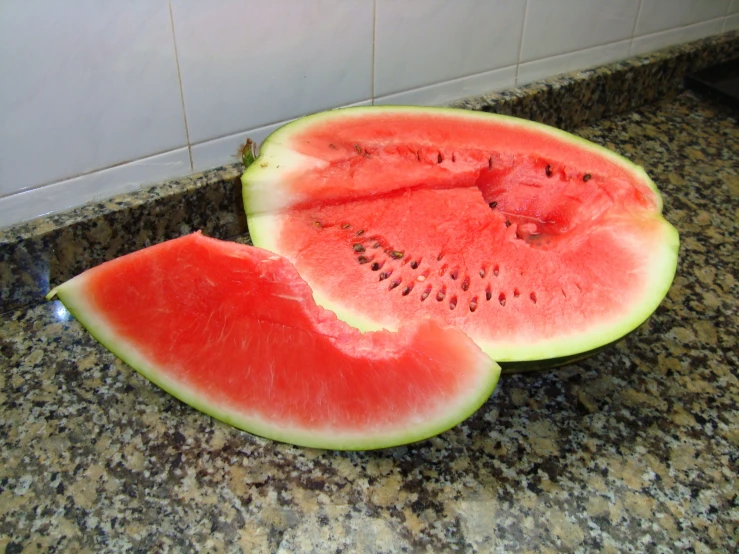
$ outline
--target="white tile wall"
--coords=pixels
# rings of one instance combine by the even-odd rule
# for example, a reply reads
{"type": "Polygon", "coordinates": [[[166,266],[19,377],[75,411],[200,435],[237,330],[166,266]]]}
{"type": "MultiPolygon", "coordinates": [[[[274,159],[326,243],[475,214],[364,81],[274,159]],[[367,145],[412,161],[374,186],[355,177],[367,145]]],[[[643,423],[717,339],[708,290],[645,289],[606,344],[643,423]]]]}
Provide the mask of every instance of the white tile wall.
{"type": "Polygon", "coordinates": [[[546,58],[520,64],[518,67],[517,84],[522,85],[556,74],[568,72],[614,61],[628,57],[631,40],[620,41],[546,58]]]}
{"type": "Polygon", "coordinates": [[[160,180],[234,161],[236,149],[248,136],[259,141],[285,122],[306,113],[349,104],[394,103],[439,104],[642,53],[665,46],[739,28],[739,0],[209,0],[128,0],[124,2],[28,0],[1,0],[0,19],[0,227],[129,190],[160,180]]]}
{"type": "Polygon", "coordinates": [[[636,35],[651,34],[722,17],[726,15],[731,2],[730,0],[643,0],[636,28],[636,35]]]}
{"type": "Polygon", "coordinates": [[[455,79],[432,85],[413,89],[398,93],[374,98],[374,105],[437,105],[447,103],[456,99],[479,95],[495,90],[500,90],[514,87],[516,80],[516,65],[457,79],[455,79]]]}
{"type": "Polygon", "coordinates": [[[375,27],[375,52],[374,95],[378,97],[516,65],[525,9],[525,0],[488,0],[484,2],[477,0],[377,0],[375,27]]]}
{"type": "Polygon", "coordinates": [[[720,33],[724,22],[721,18],[669,30],[634,38],[631,45],[631,55],[637,55],[668,46],[699,39],[708,36],[720,33]]]}
{"type": "Polygon", "coordinates": [[[739,14],[735,14],[726,18],[722,31],[725,32],[736,30],[739,30],[739,14]]]}
{"type": "Polygon", "coordinates": [[[728,16],[725,21],[722,31],[726,32],[734,30],[739,30],[739,0],[732,0],[731,4],[728,11],[728,16]]]}
{"type": "Polygon", "coordinates": [[[265,0],[257,2],[238,0],[172,0],[172,11],[189,133],[192,144],[293,118],[299,115],[368,99],[372,97],[373,0],[265,0]]]}
{"type": "Polygon", "coordinates": [[[0,13],[0,178],[0,196],[36,187],[187,145],[169,13],[166,0],[131,0],[124,2],[73,1],[69,2],[4,0],[0,13]]]}
{"type": "Polygon", "coordinates": [[[640,0],[529,0],[521,50],[521,62],[527,62],[628,39],[632,37],[640,0]]]}
{"type": "Polygon", "coordinates": [[[23,221],[45,214],[57,212],[83,204],[90,201],[98,201],[122,193],[140,190],[143,185],[190,173],[191,169],[190,157],[187,148],[183,147],[175,150],[72,178],[41,187],[16,193],[0,199],[0,216],[5,220],[23,221]]]}

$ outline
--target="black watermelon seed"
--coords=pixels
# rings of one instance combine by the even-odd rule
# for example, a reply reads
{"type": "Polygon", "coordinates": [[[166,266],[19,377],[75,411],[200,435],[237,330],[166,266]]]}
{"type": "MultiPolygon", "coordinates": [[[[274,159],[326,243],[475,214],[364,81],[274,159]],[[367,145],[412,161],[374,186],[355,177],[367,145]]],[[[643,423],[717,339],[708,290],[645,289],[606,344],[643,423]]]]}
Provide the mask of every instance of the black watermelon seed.
{"type": "Polygon", "coordinates": [[[374,271],[376,271],[378,270],[382,267],[380,263],[376,262],[375,262],[371,265],[371,269],[374,271]]]}
{"type": "Polygon", "coordinates": [[[450,274],[450,276],[452,280],[456,280],[458,277],[459,272],[458,269],[454,269],[450,274]]]}
{"type": "Polygon", "coordinates": [[[391,253],[390,251],[390,256],[395,259],[400,259],[404,256],[403,252],[397,251],[392,251],[391,253]]]}
{"type": "Polygon", "coordinates": [[[369,259],[364,256],[359,256],[357,259],[360,265],[361,264],[365,264],[369,262],[369,259]]]}
{"type": "Polygon", "coordinates": [[[417,269],[419,264],[418,263],[417,261],[413,261],[410,263],[410,267],[413,269],[417,269]]]}
{"type": "Polygon", "coordinates": [[[432,289],[430,288],[432,287],[427,287],[423,293],[422,294],[420,299],[423,301],[430,295],[432,289]]]}
{"type": "Polygon", "coordinates": [[[450,306],[450,310],[454,310],[457,304],[457,297],[455,296],[453,296],[450,301],[449,308],[450,306]]]}
{"type": "Polygon", "coordinates": [[[545,169],[545,172],[547,177],[551,177],[552,176],[552,172],[551,165],[547,165],[545,169]]]}
{"type": "Polygon", "coordinates": [[[491,156],[488,161],[488,169],[491,170],[493,166],[493,157],[491,156]]]}
{"type": "Polygon", "coordinates": [[[536,293],[534,292],[533,291],[530,295],[530,298],[533,303],[536,303],[537,301],[536,293]]]}
{"type": "Polygon", "coordinates": [[[411,292],[412,288],[413,287],[407,286],[403,289],[402,294],[404,296],[406,296],[411,292]]]}
{"type": "Polygon", "coordinates": [[[478,299],[479,298],[475,297],[470,301],[469,308],[472,313],[473,311],[474,313],[477,308],[477,305],[478,299]]]}
{"type": "Polygon", "coordinates": [[[470,279],[469,276],[466,276],[461,286],[461,287],[463,291],[467,291],[469,288],[470,283],[470,279]]]}
{"type": "Polygon", "coordinates": [[[484,268],[480,270],[479,274],[481,278],[484,278],[486,274],[486,272],[484,268]]]}
{"type": "Polygon", "coordinates": [[[396,280],[390,283],[388,290],[391,290],[399,286],[401,282],[400,280],[396,280]]]}
{"type": "Polygon", "coordinates": [[[437,163],[442,163],[443,159],[442,154],[439,152],[437,159],[437,163]]]}
{"type": "Polygon", "coordinates": [[[379,280],[381,281],[387,279],[392,273],[392,271],[387,271],[389,272],[381,272],[379,276],[379,280]]]}
{"type": "Polygon", "coordinates": [[[486,299],[487,301],[491,300],[492,296],[492,292],[490,287],[488,286],[486,289],[486,299]]]}
{"type": "Polygon", "coordinates": [[[498,203],[496,202],[498,201],[494,201],[489,203],[489,207],[492,209],[496,208],[498,203]]]}
{"type": "Polygon", "coordinates": [[[586,173],[583,177],[583,181],[586,182],[590,180],[591,179],[591,175],[588,173],[586,173]]]}
{"type": "Polygon", "coordinates": [[[329,143],[329,147],[332,149],[337,149],[336,145],[335,145],[331,143],[330,145],[329,143]]]}
{"type": "Polygon", "coordinates": [[[353,250],[356,252],[363,252],[365,251],[365,247],[361,244],[357,243],[353,245],[353,250]]]}
{"type": "Polygon", "coordinates": [[[511,225],[511,222],[507,220],[505,222],[505,226],[508,227],[512,226],[511,225]]]}
{"type": "Polygon", "coordinates": [[[445,291],[446,290],[442,289],[437,293],[436,297],[437,301],[441,301],[444,299],[445,295],[445,291]]]}

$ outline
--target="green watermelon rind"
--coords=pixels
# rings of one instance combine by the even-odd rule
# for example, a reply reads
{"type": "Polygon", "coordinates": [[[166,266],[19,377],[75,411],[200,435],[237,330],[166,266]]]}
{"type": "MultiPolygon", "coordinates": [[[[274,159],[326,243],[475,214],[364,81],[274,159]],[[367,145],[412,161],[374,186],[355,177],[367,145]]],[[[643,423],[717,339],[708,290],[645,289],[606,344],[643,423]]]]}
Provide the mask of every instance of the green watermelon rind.
{"type": "MultiPolygon", "coordinates": [[[[449,108],[435,108],[404,106],[383,106],[380,110],[387,112],[437,112],[466,118],[481,119],[491,118],[516,127],[524,127],[543,132],[559,140],[567,141],[614,162],[636,177],[652,191],[656,202],[654,218],[662,230],[663,240],[657,241],[660,248],[649,253],[655,269],[650,273],[651,281],[645,287],[647,294],[637,302],[633,302],[634,309],[614,322],[606,322],[597,327],[592,327],[585,333],[579,332],[570,337],[560,336],[555,339],[546,339],[535,344],[529,342],[502,347],[481,341],[477,341],[482,350],[503,366],[503,372],[546,369],[581,359],[619,340],[636,329],[652,315],[668,292],[676,271],[679,247],[679,236],[676,229],[662,217],[663,200],[660,192],[643,168],[611,150],[561,130],[537,123],[509,116],[449,108]]],[[[255,245],[277,252],[281,251],[275,239],[279,225],[279,212],[272,209],[264,210],[259,206],[265,194],[258,190],[252,195],[253,186],[261,181],[260,175],[267,173],[262,165],[266,159],[270,174],[286,155],[303,156],[289,151],[282,143],[293,134],[318,122],[332,118],[378,112],[377,107],[353,107],[318,113],[291,122],[272,133],[264,142],[257,162],[248,167],[242,176],[243,199],[250,234],[255,245]]],[[[356,311],[347,308],[332,300],[330,293],[324,292],[312,285],[314,298],[318,304],[336,313],[339,318],[362,331],[372,331],[388,327],[356,311]]],[[[271,199],[278,199],[272,206],[279,210],[283,202],[279,195],[280,191],[275,186],[271,191],[271,199]]]]}
{"type": "Polygon", "coordinates": [[[368,450],[389,448],[425,440],[453,428],[468,418],[484,405],[494,391],[500,376],[500,366],[480,351],[478,367],[470,368],[479,378],[479,385],[468,392],[467,396],[457,398],[457,405],[448,405],[440,408],[438,417],[425,419],[422,423],[406,427],[393,432],[381,431],[374,435],[366,434],[340,434],[333,430],[318,432],[298,429],[252,416],[245,416],[233,410],[219,406],[205,398],[201,392],[169,378],[153,364],[136,347],[129,344],[110,329],[103,316],[95,311],[84,298],[85,276],[83,274],[55,288],[47,295],[47,299],[52,299],[56,296],[74,317],[95,339],[142,376],[163,390],[189,406],[220,421],[254,435],[281,442],[305,447],[334,450],[368,450]]]}

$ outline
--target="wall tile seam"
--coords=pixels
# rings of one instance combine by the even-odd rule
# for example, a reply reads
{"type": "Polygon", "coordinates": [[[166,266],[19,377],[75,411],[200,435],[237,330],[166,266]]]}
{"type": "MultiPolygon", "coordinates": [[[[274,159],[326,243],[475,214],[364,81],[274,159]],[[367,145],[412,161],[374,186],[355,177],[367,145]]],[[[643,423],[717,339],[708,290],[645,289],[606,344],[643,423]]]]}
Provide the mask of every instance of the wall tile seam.
{"type": "Polygon", "coordinates": [[[638,24],[640,18],[642,13],[642,8],[644,4],[644,0],[639,0],[639,5],[632,29],[631,33],[631,37],[629,38],[629,42],[628,53],[632,52],[633,46],[633,42],[636,35],[636,31],[638,24]]]}
{"type": "Polygon", "coordinates": [[[634,40],[667,33],[699,25],[704,25],[709,23],[721,21],[723,25],[730,16],[721,16],[716,18],[670,28],[652,33],[637,35],[633,34],[620,39],[583,48],[575,49],[546,56],[538,57],[523,61],[519,57],[518,64],[524,64],[533,62],[546,60],[552,58],[585,51],[610,45],[628,40],[632,42],[634,40]]]}
{"type": "Polygon", "coordinates": [[[526,23],[528,19],[529,4],[529,0],[525,0],[524,13],[524,19],[521,28],[521,35],[519,38],[515,76],[514,77],[517,86],[519,79],[519,70],[521,63],[521,59],[523,47],[523,38],[525,34],[526,28],[526,23]]]}
{"type": "Polygon", "coordinates": [[[180,98],[185,131],[190,166],[191,172],[194,167],[192,152],[192,143],[190,139],[190,131],[188,123],[183,84],[182,82],[181,67],[174,25],[174,18],[171,0],[167,0],[170,28],[174,50],[174,54],[176,70],[178,81],[179,94],[180,98]]]}
{"type": "Polygon", "coordinates": [[[110,170],[145,161],[150,158],[161,156],[175,152],[184,148],[190,149],[190,145],[186,144],[182,144],[173,148],[161,151],[157,151],[138,158],[123,161],[103,167],[97,168],[80,173],[65,177],[38,185],[20,190],[15,191],[9,194],[0,195],[0,201],[17,195],[39,190],[51,186],[60,184],[83,177],[87,177],[110,170]]]}

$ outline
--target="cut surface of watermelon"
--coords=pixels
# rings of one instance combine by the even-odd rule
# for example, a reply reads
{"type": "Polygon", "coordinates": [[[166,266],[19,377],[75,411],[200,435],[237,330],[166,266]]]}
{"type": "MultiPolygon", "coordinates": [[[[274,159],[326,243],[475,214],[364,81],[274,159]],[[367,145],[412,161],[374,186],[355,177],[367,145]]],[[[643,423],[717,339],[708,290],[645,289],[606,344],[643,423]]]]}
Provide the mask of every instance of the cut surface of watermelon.
{"type": "Polygon", "coordinates": [[[300,119],[277,130],[263,143],[259,159],[245,170],[242,180],[249,230],[255,244],[288,257],[311,287],[317,302],[362,330],[394,329],[419,317],[430,316],[461,328],[498,362],[542,361],[541,367],[608,345],[637,327],[656,309],[672,283],[677,261],[678,233],[662,216],[662,197],[643,169],[606,149],[550,127],[510,117],[451,109],[399,107],[369,107],[329,111],[300,119]]]}
{"type": "Polygon", "coordinates": [[[458,329],[423,320],[394,332],[361,333],[314,303],[310,289],[286,259],[257,248],[207,238],[197,233],[126,255],[85,272],[51,291],[48,298],[56,295],[95,338],[148,379],[186,403],[225,422],[261,436],[300,445],[336,449],[372,449],[413,442],[440,433],[465,419],[482,405],[494,389],[501,369],[458,329]]]}

